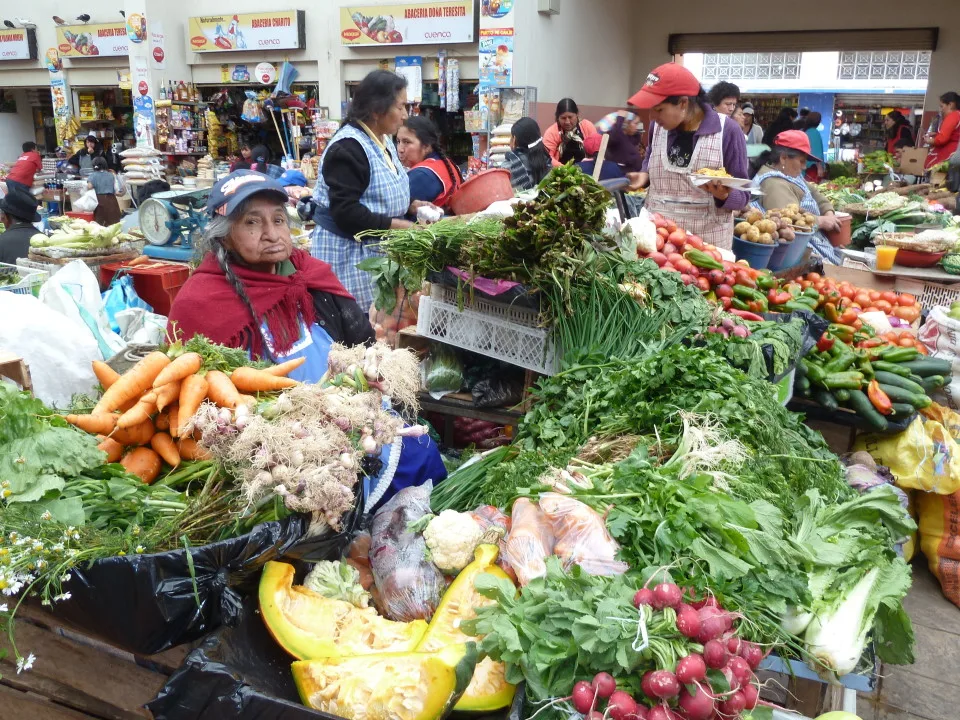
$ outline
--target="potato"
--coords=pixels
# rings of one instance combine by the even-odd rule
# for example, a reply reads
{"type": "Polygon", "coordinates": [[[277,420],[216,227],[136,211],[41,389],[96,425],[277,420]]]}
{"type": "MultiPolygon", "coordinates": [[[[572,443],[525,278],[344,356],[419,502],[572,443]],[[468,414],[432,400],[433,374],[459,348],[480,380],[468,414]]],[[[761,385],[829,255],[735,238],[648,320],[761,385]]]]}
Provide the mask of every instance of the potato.
{"type": "Polygon", "coordinates": [[[794,229],[789,227],[785,227],[779,231],[780,240],[788,242],[795,240],[795,233],[794,229]]]}
{"type": "Polygon", "coordinates": [[[763,212],[755,208],[751,208],[744,216],[745,220],[753,224],[763,219],[763,212]]]}
{"type": "Polygon", "coordinates": [[[787,211],[794,214],[800,212],[800,208],[798,204],[793,203],[788,205],[785,209],[787,211]]]}
{"type": "Polygon", "coordinates": [[[741,237],[753,226],[748,222],[742,221],[737,223],[734,229],[735,235],[741,237]]]}
{"type": "Polygon", "coordinates": [[[751,242],[759,242],[759,238],[761,234],[759,230],[756,226],[751,226],[751,227],[744,236],[743,240],[745,239],[751,242]]]}
{"type": "Polygon", "coordinates": [[[777,224],[771,220],[764,220],[759,226],[762,233],[773,234],[778,228],[777,224]]]}
{"type": "Polygon", "coordinates": [[[764,244],[768,245],[773,244],[773,239],[770,233],[761,233],[758,239],[758,242],[764,244]]]}
{"type": "Polygon", "coordinates": [[[805,213],[803,216],[804,221],[810,226],[813,226],[816,222],[816,218],[813,214],[809,213],[805,213]]]}

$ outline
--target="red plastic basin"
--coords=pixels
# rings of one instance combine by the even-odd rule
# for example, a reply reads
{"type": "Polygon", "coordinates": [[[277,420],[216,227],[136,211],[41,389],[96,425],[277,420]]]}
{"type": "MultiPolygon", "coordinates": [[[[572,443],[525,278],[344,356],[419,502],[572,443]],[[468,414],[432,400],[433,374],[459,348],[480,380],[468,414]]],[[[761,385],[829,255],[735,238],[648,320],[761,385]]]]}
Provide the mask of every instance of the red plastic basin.
{"type": "Polygon", "coordinates": [[[190,274],[189,265],[162,261],[151,261],[140,265],[129,266],[125,263],[107,263],[100,266],[100,284],[102,289],[106,290],[118,271],[123,270],[133,277],[134,287],[138,295],[146,302],[151,305],[155,314],[168,315],[174,299],[190,274]]]}

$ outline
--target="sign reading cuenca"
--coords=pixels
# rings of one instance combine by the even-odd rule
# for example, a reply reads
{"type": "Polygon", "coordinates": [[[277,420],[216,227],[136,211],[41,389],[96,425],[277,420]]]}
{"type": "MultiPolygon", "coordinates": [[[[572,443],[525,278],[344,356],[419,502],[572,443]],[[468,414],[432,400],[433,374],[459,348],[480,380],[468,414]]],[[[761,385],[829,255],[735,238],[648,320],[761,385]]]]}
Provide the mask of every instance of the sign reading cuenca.
{"type": "Polygon", "coordinates": [[[116,23],[60,26],[56,28],[58,49],[61,56],[73,58],[80,57],[111,57],[128,55],[129,45],[126,22],[122,20],[116,23]]]}
{"type": "Polygon", "coordinates": [[[32,42],[27,29],[17,28],[9,30],[0,30],[0,60],[24,60],[37,59],[35,38],[32,42]]]}
{"type": "Polygon", "coordinates": [[[340,7],[340,30],[341,44],[345,46],[370,45],[408,45],[466,43],[474,41],[474,23],[473,0],[408,3],[389,5],[358,6],[340,7]]]}
{"type": "Polygon", "coordinates": [[[189,50],[196,52],[219,52],[276,49],[301,49],[305,47],[305,10],[216,15],[190,17],[187,26],[187,42],[189,50]]]}

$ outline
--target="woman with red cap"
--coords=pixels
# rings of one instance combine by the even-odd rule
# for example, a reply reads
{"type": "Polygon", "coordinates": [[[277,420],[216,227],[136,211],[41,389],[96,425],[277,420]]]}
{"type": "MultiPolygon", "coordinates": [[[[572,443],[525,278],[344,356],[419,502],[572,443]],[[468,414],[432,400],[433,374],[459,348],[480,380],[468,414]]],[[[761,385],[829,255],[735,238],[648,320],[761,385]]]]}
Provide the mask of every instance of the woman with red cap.
{"type": "Polygon", "coordinates": [[[652,122],[648,138],[648,150],[640,173],[631,174],[633,188],[649,186],[645,207],[671,219],[684,229],[719,247],[731,249],[735,213],[748,205],[750,194],[713,181],[698,187],[691,181],[690,176],[706,169],[725,169],[731,176],[748,179],[747,151],[743,132],[738,124],[712,107],[695,76],[680,65],[669,63],[652,70],[642,89],[627,101],[629,105],[641,109],[649,109],[652,122]]]}
{"type": "Polygon", "coordinates": [[[773,147],[762,161],[763,165],[754,180],[764,194],[753,205],[762,210],[782,209],[792,204],[798,205],[803,211],[817,216],[817,230],[811,240],[811,248],[826,262],[839,264],[843,261],[838,250],[834,248],[822,233],[838,230],[840,223],[829,200],[823,196],[815,186],[804,179],[804,172],[808,161],[823,162],[822,158],[812,155],[809,136],[801,130],[787,130],[776,136],[773,147]]]}

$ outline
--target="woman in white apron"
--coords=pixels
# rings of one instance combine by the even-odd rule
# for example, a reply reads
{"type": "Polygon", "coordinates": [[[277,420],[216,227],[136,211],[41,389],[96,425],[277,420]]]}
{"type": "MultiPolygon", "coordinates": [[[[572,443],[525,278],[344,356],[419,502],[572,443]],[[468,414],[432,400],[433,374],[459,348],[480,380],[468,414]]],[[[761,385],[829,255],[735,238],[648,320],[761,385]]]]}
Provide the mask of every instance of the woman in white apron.
{"type": "Polygon", "coordinates": [[[652,123],[642,173],[631,174],[632,188],[649,187],[645,207],[673,220],[680,227],[721,248],[732,248],[734,213],[746,207],[750,199],[749,193],[727,187],[716,181],[696,187],[689,176],[707,169],[725,169],[731,176],[748,179],[748,165],[745,139],[741,128],[727,117],[717,113],[709,104],[696,76],[675,63],[669,63],[652,70],[645,85],[627,103],[637,109],[649,109],[652,123]]]}

